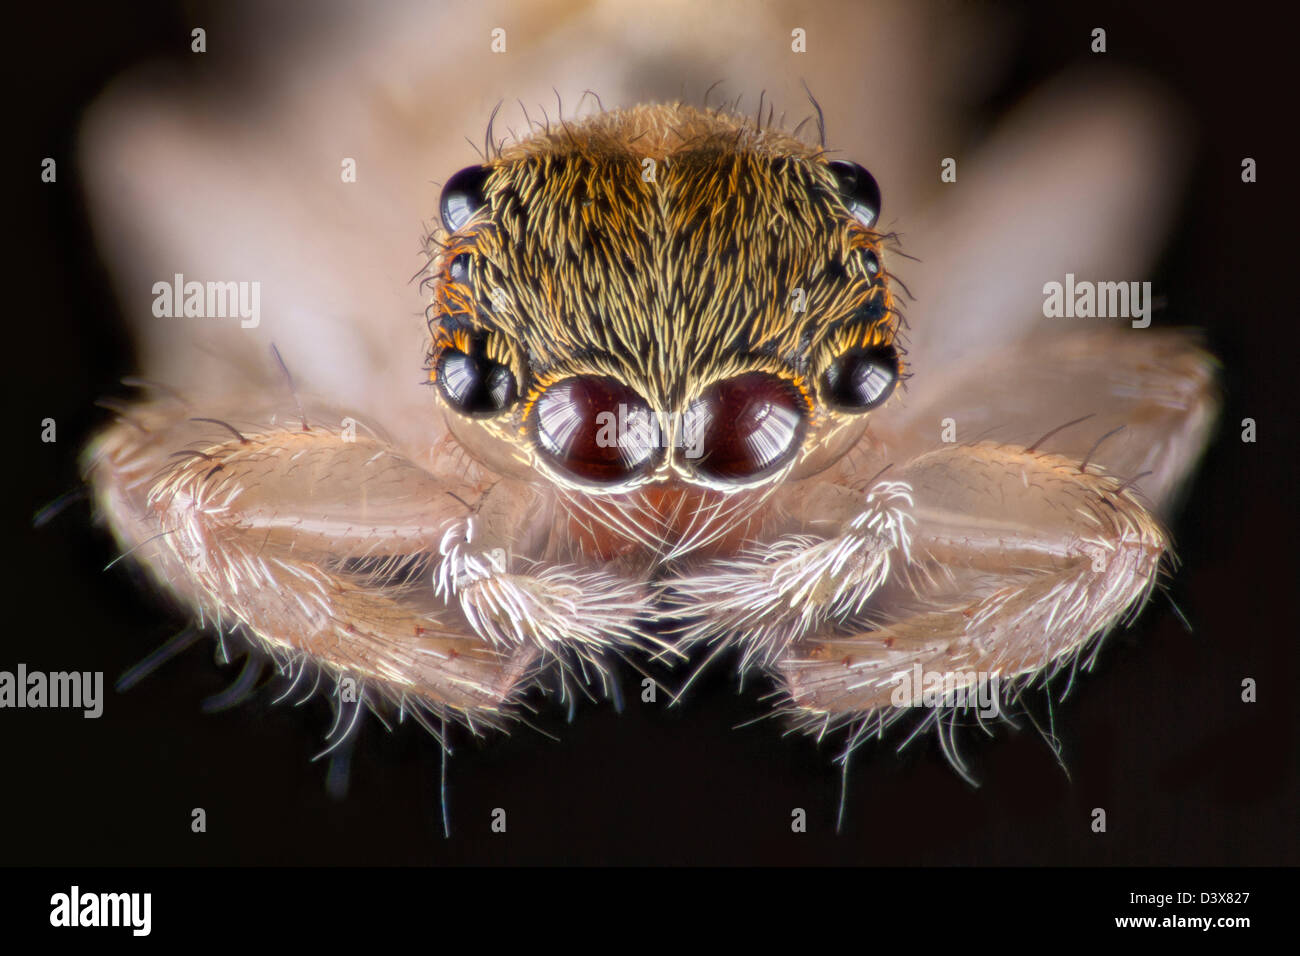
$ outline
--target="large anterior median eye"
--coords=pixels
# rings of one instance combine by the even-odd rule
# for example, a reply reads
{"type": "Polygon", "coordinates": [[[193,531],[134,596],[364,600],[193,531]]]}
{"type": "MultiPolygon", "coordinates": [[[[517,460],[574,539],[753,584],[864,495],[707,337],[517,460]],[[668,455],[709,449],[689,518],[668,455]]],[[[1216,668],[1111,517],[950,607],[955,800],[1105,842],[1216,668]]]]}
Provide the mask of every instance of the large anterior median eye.
{"type": "Polygon", "coordinates": [[[546,458],[558,469],[584,481],[596,483],[612,483],[628,480],[650,464],[658,446],[653,418],[647,405],[637,393],[611,377],[581,376],[563,380],[549,387],[537,400],[535,411],[537,442],[546,458]]]}
{"type": "Polygon", "coordinates": [[[701,455],[693,467],[703,475],[724,480],[741,481],[755,479],[783,465],[798,448],[805,428],[806,405],[794,387],[782,378],[756,371],[712,384],[688,409],[684,425],[687,460],[697,449],[701,455]]]}
{"type": "Polygon", "coordinates": [[[444,397],[453,408],[464,414],[475,416],[491,415],[503,411],[515,402],[518,392],[514,374],[509,367],[489,356],[486,336],[479,335],[471,339],[467,351],[449,345],[439,354],[435,364],[435,379],[444,397]]]}
{"type": "Polygon", "coordinates": [[[897,384],[899,368],[897,351],[890,345],[880,345],[867,348],[852,349],[836,358],[827,369],[821,380],[823,398],[828,404],[850,413],[863,412],[878,407],[888,398],[897,384]]]}

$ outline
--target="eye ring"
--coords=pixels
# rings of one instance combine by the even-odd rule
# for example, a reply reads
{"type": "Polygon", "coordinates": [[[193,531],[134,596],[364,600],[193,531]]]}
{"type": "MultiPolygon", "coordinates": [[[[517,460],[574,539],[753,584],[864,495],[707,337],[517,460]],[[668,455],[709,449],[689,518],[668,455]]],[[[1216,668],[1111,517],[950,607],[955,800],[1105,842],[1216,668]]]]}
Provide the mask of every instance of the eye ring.
{"type": "Polygon", "coordinates": [[[893,345],[886,344],[850,349],[834,359],[822,375],[820,381],[823,397],[827,405],[851,414],[858,414],[880,407],[890,396],[898,384],[900,367],[897,351],[893,345]]]}
{"type": "Polygon", "coordinates": [[[464,168],[452,175],[444,185],[440,199],[440,213],[444,226],[448,232],[457,232],[480,209],[487,204],[486,183],[491,173],[487,166],[478,165],[464,168]]]}
{"type": "Polygon", "coordinates": [[[489,355],[488,342],[490,333],[479,333],[470,337],[467,343],[448,344],[438,352],[433,364],[433,378],[443,398],[452,409],[466,416],[478,418],[494,416],[507,410],[517,402],[519,394],[519,384],[512,368],[489,355]]]}
{"type": "Polygon", "coordinates": [[[844,160],[834,160],[827,165],[836,178],[840,195],[856,219],[867,228],[872,228],[879,219],[882,209],[882,201],[880,189],[873,175],[859,164],[844,160]]]}

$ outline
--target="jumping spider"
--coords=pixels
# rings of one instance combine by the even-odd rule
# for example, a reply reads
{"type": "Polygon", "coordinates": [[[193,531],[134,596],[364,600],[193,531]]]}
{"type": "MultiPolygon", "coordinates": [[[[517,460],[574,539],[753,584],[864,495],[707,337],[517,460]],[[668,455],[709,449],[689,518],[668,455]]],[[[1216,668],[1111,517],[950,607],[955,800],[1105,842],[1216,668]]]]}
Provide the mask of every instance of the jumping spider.
{"type": "MultiPolygon", "coordinates": [[[[742,666],[771,673],[800,729],[879,728],[922,698],[920,685],[897,698],[901,678],[916,669],[949,676],[949,691],[996,677],[1006,698],[1034,678],[1074,663],[1152,590],[1171,545],[1158,517],[1199,455],[1215,410],[1213,361],[1182,333],[1089,325],[1008,344],[998,358],[935,370],[907,352],[893,237],[876,229],[882,198],[870,173],[794,136],[720,111],[656,104],[549,127],[449,178],[427,270],[429,443],[415,448],[308,396],[231,394],[203,406],[164,391],[127,408],[89,446],[85,466],[100,512],[123,548],[206,620],[239,628],[290,669],[306,662],[426,722],[432,715],[476,726],[503,723],[521,692],[549,667],[573,683],[599,687],[612,654],[682,659],[693,646],[739,647],[742,666]],[[955,421],[960,440],[943,440],[943,421],[955,421]]],[[[925,320],[962,323],[957,313],[925,320]]]]}

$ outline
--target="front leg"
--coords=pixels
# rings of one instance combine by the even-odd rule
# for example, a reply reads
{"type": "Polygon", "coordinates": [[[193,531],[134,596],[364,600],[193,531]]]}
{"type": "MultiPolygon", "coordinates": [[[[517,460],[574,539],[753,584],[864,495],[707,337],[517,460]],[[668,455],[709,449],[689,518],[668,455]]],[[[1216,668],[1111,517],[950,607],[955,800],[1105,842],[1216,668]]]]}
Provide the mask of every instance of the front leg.
{"type": "MultiPolygon", "coordinates": [[[[668,605],[686,618],[678,633],[684,647],[704,641],[736,639],[743,649],[742,667],[771,667],[784,655],[791,642],[822,630],[827,624],[863,612],[865,604],[898,567],[911,559],[912,489],[905,481],[877,481],[865,494],[841,485],[817,483],[788,504],[799,532],[784,534],[770,544],[750,545],[733,558],[717,560],[667,582],[668,605]]],[[[774,510],[786,510],[778,500],[774,510]]]]}
{"type": "Polygon", "coordinates": [[[838,521],[858,497],[858,513],[842,525],[845,532],[798,549],[796,537],[781,539],[770,554],[752,553],[688,579],[680,588],[691,593],[706,616],[693,633],[730,637],[746,649],[746,661],[770,666],[786,682],[792,702],[804,716],[851,714],[891,706],[901,676],[919,662],[924,670],[952,676],[955,690],[974,679],[997,677],[1004,685],[1070,659],[1092,636],[1111,627],[1152,588],[1168,541],[1158,524],[1123,480],[1062,456],[988,443],[951,446],[920,456],[861,494],[833,484],[801,491],[807,513],[838,521]],[[745,615],[761,604],[768,619],[745,615]]]}
{"type": "Polygon", "coordinates": [[[806,717],[846,715],[919,702],[923,688],[912,684],[900,701],[903,677],[919,664],[923,673],[942,675],[946,691],[962,691],[981,680],[1011,692],[1029,675],[1053,671],[1075,658],[1094,636],[1115,625],[1150,593],[1169,545],[1166,534],[1126,481],[1091,469],[1085,472],[1073,458],[988,443],[937,450],[914,460],[903,472],[915,496],[912,561],[875,594],[865,620],[792,640],[778,665],[793,703],[806,717]]]}
{"type": "Polygon", "coordinates": [[[242,628],[279,659],[308,657],[333,673],[355,675],[397,703],[424,701],[471,721],[493,720],[546,661],[564,657],[569,635],[592,655],[623,637],[624,617],[637,614],[634,585],[614,589],[613,605],[603,605],[599,589],[584,595],[582,624],[568,633],[556,625],[573,603],[554,572],[510,575],[544,539],[546,514],[534,497],[514,496],[534,509],[530,515],[502,510],[510,496],[491,497],[492,478],[461,469],[456,477],[432,474],[383,440],[331,426],[337,415],[309,414],[310,428],[294,417],[276,425],[271,415],[216,420],[172,400],[132,406],[88,448],[85,467],[101,513],[121,545],[163,585],[208,621],[242,628]],[[499,605],[500,615],[483,614],[479,596],[487,591],[531,596],[532,605],[499,605]],[[485,530],[477,551],[464,531],[475,524],[485,530]],[[520,616],[508,631],[500,622],[518,611],[520,616]],[[619,624],[596,633],[592,621],[619,624]]]}
{"type": "Polygon", "coordinates": [[[473,631],[497,647],[530,645],[551,656],[575,652],[598,664],[601,652],[618,646],[664,647],[639,626],[653,613],[646,583],[625,579],[606,571],[561,564],[544,566],[527,556],[545,553],[546,534],[554,521],[553,507],[536,489],[504,479],[486,491],[472,513],[448,523],[437,544],[438,559],[432,570],[433,593],[446,602],[458,603],[473,631]],[[521,530],[534,529],[528,540],[520,540],[521,530]]]}

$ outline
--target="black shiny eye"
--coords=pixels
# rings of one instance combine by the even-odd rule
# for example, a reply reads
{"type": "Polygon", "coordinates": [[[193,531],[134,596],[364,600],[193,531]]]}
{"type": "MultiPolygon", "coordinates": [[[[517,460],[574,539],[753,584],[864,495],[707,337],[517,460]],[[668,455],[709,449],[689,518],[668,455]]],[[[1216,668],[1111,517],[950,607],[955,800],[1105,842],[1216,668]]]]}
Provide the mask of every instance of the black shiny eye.
{"type": "Polygon", "coordinates": [[[855,163],[837,159],[828,164],[838,182],[840,194],[853,215],[866,227],[871,228],[879,218],[882,207],[881,193],[874,177],[863,167],[855,163]]]}
{"type": "Polygon", "coordinates": [[[873,250],[867,250],[864,254],[865,265],[867,273],[873,278],[879,274],[880,270],[880,266],[879,259],[873,250]]]}
{"type": "Polygon", "coordinates": [[[836,358],[822,376],[823,395],[828,403],[850,413],[867,411],[880,405],[888,398],[897,384],[899,369],[897,352],[892,345],[883,345],[867,348],[853,349],[836,358]]]}
{"type": "Polygon", "coordinates": [[[698,453],[694,467],[702,474],[723,480],[742,481],[758,478],[782,466],[798,448],[805,428],[805,403],[792,385],[775,375],[757,372],[740,375],[714,384],[688,408],[683,425],[683,443],[688,461],[698,453]]]}
{"type": "Polygon", "coordinates": [[[468,353],[453,347],[444,348],[436,362],[435,380],[448,403],[458,411],[468,415],[479,416],[499,413],[513,404],[517,397],[517,387],[514,374],[507,366],[488,357],[486,353],[486,337],[480,336],[474,339],[468,353]]]}
{"type": "Polygon", "coordinates": [[[445,184],[442,191],[440,203],[441,218],[448,232],[454,232],[461,228],[475,212],[486,204],[485,186],[490,173],[489,168],[484,166],[472,166],[458,171],[445,184]]]}
{"type": "Polygon", "coordinates": [[[644,400],[634,391],[611,377],[582,376],[563,380],[547,388],[535,405],[538,446],[554,466],[580,480],[596,483],[611,483],[629,480],[649,464],[659,446],[657,424],[644,400]]]}
{"type": "Polygon", "coordinates": [[[469,253],[461,253],[454,257],[448,267],[448,272],[452,281],[458,283],[467,283],[469,280],[470,258],[469,253]]]}

